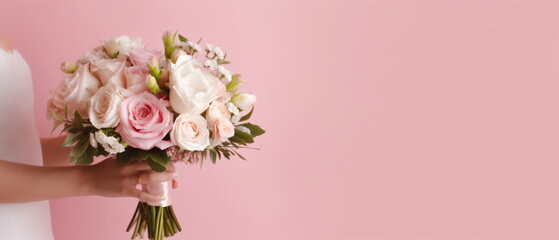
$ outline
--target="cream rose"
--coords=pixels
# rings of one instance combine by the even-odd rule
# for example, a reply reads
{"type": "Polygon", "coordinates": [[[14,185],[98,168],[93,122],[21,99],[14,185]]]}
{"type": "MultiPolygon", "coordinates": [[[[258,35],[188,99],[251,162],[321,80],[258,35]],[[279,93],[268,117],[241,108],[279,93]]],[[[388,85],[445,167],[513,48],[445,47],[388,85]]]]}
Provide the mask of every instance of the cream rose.
{"type": "Polygon", "coordinates": [[[98,79],[93,76],[89,71],[89,65],[83,65],[79,64],[75,73],[66,76],[64,80],[53,93],[52,98],[52,105],[59,109],[63,109],[67,107],[69,118],[73,118],[75,112],[77,111],[82,118],[88,118],[89,106],[91,97],[95,94],[101,85],[98,79]]]}
{"type": "Polygon", "coordinates": [[[114,84],[109,84],[100,88],[91,99],[90,104],[89,113],[89,117],[92,124],[97,128],[113,128],[117,126],[120,120],[119,113],[119,104],[124,98],[121,93],[118,86],[114,84]]]}
{"type": "Polygon", "coordinates": [[[175,120],[172,131],[171,131],[170,135],[172,143],[180,147],[181,149],[191,151],[201,151],[205,149],[209,144],[209,132],[206,121],[202,116],[198,115],[193,116],[186,114],[180,114],[175,120]]]}
{"type": "Polygon", "coordinates": [[[225,94],[225,87],[217,78],[201,69],[198,65],[196,60],[187,55],[182,55],[177,58],[176,64],[171,64],[170,83],[170,101],[171,105],[176,112],[191,115],[199,115],[207,109],[210,103],[225,94]]]}
{"type": "Polygon", "coordinates": [[[209,125],[212,126],[214,122],[220,119],[225,119],[229,120],[231,118],[231,114],[228,109],[226,105],[220,102],[215,101],[210,104],[210,105],[207,112],[206,113],[206,119],[209,125]]]}
{"type": "Polygon", "coordinates": [[[126,86],[125,70],[127,66],[126,59],[102,59],[95,61],[91,64],[91,72],[96,76],[97,76],[103,85],[106,85],[110,83],[116,84],[117,86],[125,88],[126,86]]]}
{"type": "Polygon", "coordinates": [[[135,94],[138,94],[145,91],[148,91],[148,84],[150,77],[149,73],[145,73],[141,68],[137,66],[132,66],[134,67],[129,67],[125,69],[126,85],[126,89],[135,94]]]}
{"type": "Polygon", "coordinates": [[[216,120],[212,122],[212,123],[209,127],[213,134],[212,137],[211,141],[211,145],[212,147],[216,146],[234,136],[235,132],[235,128],[233,124],[229,119],[224,118],[220,118],[216,120]]]}

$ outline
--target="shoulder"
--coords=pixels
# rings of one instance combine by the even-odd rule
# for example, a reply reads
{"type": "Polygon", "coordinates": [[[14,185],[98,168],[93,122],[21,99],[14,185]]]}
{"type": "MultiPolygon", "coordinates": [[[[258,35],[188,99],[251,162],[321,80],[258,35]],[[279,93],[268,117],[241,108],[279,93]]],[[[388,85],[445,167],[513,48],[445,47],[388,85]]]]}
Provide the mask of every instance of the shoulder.
{"type": "Polygon", "coordinates": [[[11,48],[8,43],[7,41],[1,33],[0,34],[0,49],[3,49],[10,50],[11,48]]]}

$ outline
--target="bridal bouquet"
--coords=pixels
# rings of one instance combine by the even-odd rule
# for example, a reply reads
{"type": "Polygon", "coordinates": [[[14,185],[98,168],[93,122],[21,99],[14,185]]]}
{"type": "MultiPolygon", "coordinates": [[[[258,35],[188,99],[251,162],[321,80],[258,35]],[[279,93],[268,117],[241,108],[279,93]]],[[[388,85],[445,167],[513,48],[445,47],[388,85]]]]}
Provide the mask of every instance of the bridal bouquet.
{"type": "MultiPolygon", "coordinates": [[[[229,63],[226,53],[215,45],[207,44],[204,49],[199,45],[200,41],[194,42],[179,34],[168,32],[163,35],[164,52],[146,48],[139,38],[125,36],[103,40],[101,45],[87,52],[75,62],[64,62],[60,68],[65,74],[64,79],[53,92],[48,104],[48,110],[54,122],[53,131],[63,124],[63,132],[69,133],[62,146],[73,147],[69,157],[78,165],[91,164],[96,156],[114,156],[120,166],[137,161],[146,161],[154,171],[163,172],[170,163],[179,162],[201,164],[208,159],[213,163],[223,157],[229,159],[233,156],[245,159],[237,150],[253,143],[256,136],[262,135],[265,131],[257,125],[247,122],[253,113],[256,97],[249,93],[237,92],[243,82],[240,74],[233,74],[224,67],[229,63]]],[[[182,230],[169,201],[160,202],[139,202],[127,230],[133,230],[132,239],[147,232],[150,239],[160,240],[182,230]]],[[[143,191],[168,193],[170,182],[142,185],[143,191]]]]}

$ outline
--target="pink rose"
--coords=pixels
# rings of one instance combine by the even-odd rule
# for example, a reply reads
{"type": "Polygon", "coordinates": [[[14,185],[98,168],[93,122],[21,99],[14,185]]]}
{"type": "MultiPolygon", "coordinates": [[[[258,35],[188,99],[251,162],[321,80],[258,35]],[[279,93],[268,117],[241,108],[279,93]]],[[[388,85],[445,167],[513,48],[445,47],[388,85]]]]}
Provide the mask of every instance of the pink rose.
{"type": "Polygon", "coordinates": [[[129,67],[125,69],[126,83],[126,89],[136,94],[149,90],[148,87],[149,77],[150,77],[149,73],[145,73],[141,68],[137,66],[132,66],[134,67],[129,67]]]}
{"type": "Polygon", "coordinates": [[[133,65],[136,66],[140,67],[145,73],[149,72],[149,70],[147,66],[150,61],[153,57],[158,59],[162,57],[163,55],[162,53],[156,50],[150,50],[138,48],[133,48],[130,52],[130,59],[133,65]]]}
{"type": "Polygon", "coordinates": [[[120,105],[120,123],[115,131],[120,134],[123,140],[128,144],[133,147],[145,150],[151,149],[155,146],[164,149],[171,144],[167,141],[163,141],[163,139],[173,126],[173,114],[168,110],[163,102],[153,95],[146,92],[141,93],[127,98],[122,101],[120,105]]]}

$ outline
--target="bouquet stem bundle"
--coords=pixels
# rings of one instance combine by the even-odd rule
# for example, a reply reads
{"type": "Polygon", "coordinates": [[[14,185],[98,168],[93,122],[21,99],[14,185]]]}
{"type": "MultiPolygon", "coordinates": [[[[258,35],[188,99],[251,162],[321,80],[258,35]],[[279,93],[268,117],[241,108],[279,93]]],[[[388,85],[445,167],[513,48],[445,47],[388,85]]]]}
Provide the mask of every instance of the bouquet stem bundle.
{"type": "Polygon", "coordinates": [[[144,202],[139,202],[127,229],[127,232],[133,231],[131,239],[134,239],[139,236],[143,238],[143,233],[147,231],[149,240],[162,240],[166,237],[169,237],[183,230],[182,229],[177,219],[172,206],[151,206],[144,202]]]}

